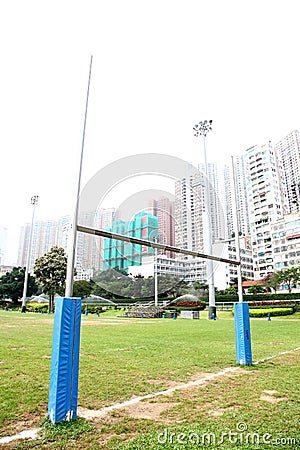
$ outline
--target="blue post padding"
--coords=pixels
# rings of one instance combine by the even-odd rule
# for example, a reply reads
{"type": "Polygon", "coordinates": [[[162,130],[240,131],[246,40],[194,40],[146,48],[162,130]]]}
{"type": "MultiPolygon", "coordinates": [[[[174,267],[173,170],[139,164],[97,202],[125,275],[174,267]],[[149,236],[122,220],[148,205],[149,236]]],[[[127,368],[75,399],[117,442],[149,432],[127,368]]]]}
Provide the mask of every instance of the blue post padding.
{"type": "Polygon", "coordinates": [[[250,326],[249,307],[248,303],[241,302],[235,303],[234,312],[235,337],[236,347],[236,363],[243,365],[251,365],[252,363],[251,337],[250,330],[250,326]]]}
{"type": "Polygon", "coordinates": [[[76,418],[77,412],[78,384],[79,358],[80,336],[81,308],[81,299],[77,298],[56,298],[54,320],[52,346],[52,354],[50,378],[49,398],[48,403],[48,415],[52,423],[58,423],[65,420],[71,420],[76,418]]]}

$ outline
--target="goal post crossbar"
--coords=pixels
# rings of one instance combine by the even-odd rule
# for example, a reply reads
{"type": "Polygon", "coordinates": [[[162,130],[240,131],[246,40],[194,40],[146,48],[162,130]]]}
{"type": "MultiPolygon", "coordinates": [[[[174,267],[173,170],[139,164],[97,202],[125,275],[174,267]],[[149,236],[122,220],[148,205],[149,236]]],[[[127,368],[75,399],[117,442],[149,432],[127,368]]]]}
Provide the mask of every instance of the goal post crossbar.
{"type": "Polygon", "coordinates": [[[210,255],[190,250],[183,249],[173,246],[158,243],[130,236],[106,231],[88,227],[80,225],[77,225],[77,231],[98,236],[106,238],[124,241],[129,243],[142,245],[154,248],[161,250],[184,254],[187,255],[215,261],[220,262],[228,263],[237,266],[241,265],[239,261],[229,259],[216,256],[210,255]]]}

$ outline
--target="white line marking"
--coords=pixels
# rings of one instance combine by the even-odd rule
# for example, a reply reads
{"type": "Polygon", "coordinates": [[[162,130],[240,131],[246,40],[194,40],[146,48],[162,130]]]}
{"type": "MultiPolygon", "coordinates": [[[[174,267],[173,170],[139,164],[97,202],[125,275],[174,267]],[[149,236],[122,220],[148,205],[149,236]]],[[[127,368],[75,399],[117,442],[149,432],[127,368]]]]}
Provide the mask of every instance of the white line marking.
{"type": "MultiPolygon", "coordinates": [[[[239,370],[242,366],[232,367],[226,368],[216,373],[213,373],[197,380],[189,382],[185,384],[175,386],[166,390],[153,393],[142,396],[136,397],[130,400],[126,401],[122,403],[117,403],[99,410],[92,410],[81,408],[79,407],[77,414],[81,417],[87,419],[100,418],[108,412],[115,410],[124,408],[140,402],[141,401],[152,398],[162,395],[167,395],[175,391],[189,388],[195,386],[200,386],[206,382],[223,375],[232,372],[239,370]]],[[[296,351],[300,350],[300,346],[292,350],[282,352],[278,354],[261,359],[252,364],[255,365],[276,357],[296,351]]]]}
{"type": "Polygon", "coordinates": [[[36,439],[39,431],[38,427],[34,429],[28,430],[23,431],[18,434],[11,436],[0,438],[0,444],[5,444],[17,439],[36,439]]]}
{"type": "MultiPolygon", "coordinates": [[[[175,386],[166,390],[157,392],[143,396],[136,397],[123,403],[119,403],[97,410],[89,410],[78,407],[77,415],[83,418],[87,419],[100,418],[110,411],[123,408],[138,403],[144,399],[153,398],[162,395],[167,395],[177,390],[180,390],[195,386],[200,386],[206,382],[223,375],[224,374],[235,372],[241,368],[241,366],[224,368],[222,371],[208,375],[197,380],[180,385],[175,386]]],[[[38,435],[39,429],[35,428],[36,429],[27,430],[23,431],[16,435],[0,438],[0,445],[5,444],[18,439],[36,439],[38,435]]],[[[252,364],[255,365],[288,353],[292,353],[300,350],[300,346],[292,350],[282,352],[278,354],[261,359],[252,364]]]]}

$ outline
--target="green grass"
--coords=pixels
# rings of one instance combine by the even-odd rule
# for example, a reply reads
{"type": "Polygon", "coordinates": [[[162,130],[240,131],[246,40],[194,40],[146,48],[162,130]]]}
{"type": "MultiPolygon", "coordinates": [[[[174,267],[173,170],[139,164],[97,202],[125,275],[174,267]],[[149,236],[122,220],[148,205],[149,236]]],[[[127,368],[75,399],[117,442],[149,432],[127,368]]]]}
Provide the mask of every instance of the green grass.
{"type": "MultiPolygon", "coordinates": [[[[232,313],[220,312],[218,321],[207,321],[207,312],[201,312],[201,320],[167,319],[129,319],[121,317],[113,311],[114,315],[102,314],[100,318],[95,315],[82,316],[79,386],[78,404],[86,408],[97,409],[135,397],[168,388],[171,382],[184,383],[197,373],[216,372],[226,367],[235,366],[235,343],[232,313]]],[[[192,429],[200,435],[210,430],[235,431],[237,422],[245,422],[251,430],[270,430],[284,436],[295,436],[299,398],[296,386],[299,382],[297,352],[275,358],[250,368],[231,378],[215,380],[205,386],[190,392],[177,391],[170,397],[152,401],[174,403],[168,410],[161,413],[160,421],[131,417],[122,410],[111,413],[110,418],[94,424],[79,419],[67,425],[63,424],[54,427],[44,420],[42,427],[42,438],[38,441],[22,442],[20,448],[95,448],[127,449],[154,448],[176,448],[174,442],[158,447],[157,437],[166,427],[177,433],[189,433],[192,429]],[[264,389],[278,391],[277,395],[288,399],[271,405],[258,399],[264,389]],[[209,416],[210,409],[224,409],[222,416],[209,416]]],[[[24,314],[0,311],[0,436],[12,434],[38,425],[46,416],[48,395],[53,316],[29,313],[24,314]]],[[[292,316],[264,319],[251,319],[251,329],[253,360],[259,360],[300,346],[299,325],[299,313],[292,316]]],[[[177,444],[181,448],[203,448],[198,446],[184,446],[177,444]]],[[[216,448],[235,448],[225,444],[216,448]]],[[[242,444],[238,448],[255,448],[242,444]]]]}

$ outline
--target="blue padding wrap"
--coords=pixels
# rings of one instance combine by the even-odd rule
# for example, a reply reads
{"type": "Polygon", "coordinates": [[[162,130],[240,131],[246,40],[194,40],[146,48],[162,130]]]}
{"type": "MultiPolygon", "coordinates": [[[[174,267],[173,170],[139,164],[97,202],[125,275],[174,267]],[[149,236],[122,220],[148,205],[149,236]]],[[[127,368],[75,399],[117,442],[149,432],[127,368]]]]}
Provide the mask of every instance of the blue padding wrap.
{"type": "Polygon", "coordinates": [[[236,348],[236,363],[243,365],[252,365],[252,359],[251,340],[250,329],[249,308],[248,303],[239,302],[235,304],[234,313],[235,334],[236,348]]]}
{"type": "Polygon", "coordinates": [[[75,298],[56,298],[55,303],[55,308],[52,347],[52,355],[50,379],[49,399],[48,404],[48,415],[52,423],[57,423],[66,420],[76,419],[77,409],[79,356],[80,338],[81,306],[81,299],[75,298]]]}

